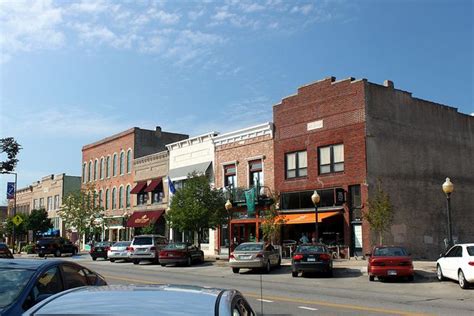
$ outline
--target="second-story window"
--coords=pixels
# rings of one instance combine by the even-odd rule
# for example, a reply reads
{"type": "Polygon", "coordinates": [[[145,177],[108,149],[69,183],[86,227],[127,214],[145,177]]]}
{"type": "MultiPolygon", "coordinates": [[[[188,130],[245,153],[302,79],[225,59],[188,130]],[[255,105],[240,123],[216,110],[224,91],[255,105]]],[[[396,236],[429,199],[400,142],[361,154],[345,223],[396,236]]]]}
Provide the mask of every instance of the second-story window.
{"type": "Polygon", "coordinates": [[[116,199],[116,189],[115,186],[112,190],[112,199],[111,201],[112,209],[116,209],[117,208],[116,199]]]}
{"type": "Polygon", "coordinates": [[[319,166],[319,174],[324,174],[331,173],[340,172],[344,171],[344,144],[339,144],[323,147],[318,148],[319,166]]]}
{"type": "Polygon", "coordinates": [[[83,164],[82,173],[82,179],[83,183],[86,183],[87,181],[86,175],[87,163],[85,163],[83,164]]]}
{"type": "Polygon", "coordinates": [[[231,189],[236,187],[236,166],[235,164],[232,164],[224,166],[224,186],[231,189]]]}
{"type": "Polygon", "coordinates": [[[90,161],[88,165],[88,171],[87,182],[90,182],[92,177],[92,162],[90,161]]]}
{"type": "Polygon", "coordinates": [[[129,173],[131,172],[132,164],[132,151],[129,149],[127,152],[127,168],[126,172],[129,173]]]}
{"type": "Polygon", "coordinates": [[[252,187],[258,187],[263,185],[263,177],[262,160],[255,160],[249,162],[249,186],[252,187]]]}
{"type": "Polygon", "coordinates": [[[285,156],[286,178],[288,179],[307,176],[307,151],[298,151],[300,152],[287,153],[285,156]]]}
{"type": "Polygon", "coordinates": [[[127,185],[126,190],[126,206],[127,208],[130,207],[131,203],[130,199],[131,197],[131,186],[129,185],[127,185]]]}
{"type": "Polygon", "coordinates": [[[119,189],[119,208],[122,209],[123,207],[123,197],[124,199],[123,193],[124,189],[122,185],[119,189]]]}
{"type": "Polygon", "coordinates": [[[103,156],[100,160],[99,173],[99,178],[102,179],[103,179],[104,173],[104,160],[103,156]]]}
{"type": "Polygon", "coordinates": [[[106,189],[105,194],[105,209],[108,210],[109,208],[110,195],[109,191],[110,193],[109,189],[106,189]]]}
{"type": "Polygon", "coordinates": [[[94,162],[94,167],[93,180],[95,181],[97,180],[98,170],[98,162],[97,158],[94,162]]]}
{"type": "Polygon", "coordinates": [[[110,176],[110,156],[107,156],[106,160],[105,173],[106,178],[109,178],[110,176]]]}
{"type": "Polygon", "coordinates": [[[122,151],[120,154],[120,160],[119,171],[120,175],[123,175],[124,174],[125,160],[125,153],[122,151]]]}
{"type": "Polygon", "coordinates": [[[114,153],[113,158],[113,164],[112,162],[113,166],[112,168],[113,170],[112,175],[115,176],[117,175],[117,163],[118,163],[117,159],[117,155],[118,154],[114,153]]]}
{"type": "Polygon", "coordinates": [[[148,200],[148,193],[146,192],[141,192],[137,194],[137,205],[146,205],[148,200]]]}

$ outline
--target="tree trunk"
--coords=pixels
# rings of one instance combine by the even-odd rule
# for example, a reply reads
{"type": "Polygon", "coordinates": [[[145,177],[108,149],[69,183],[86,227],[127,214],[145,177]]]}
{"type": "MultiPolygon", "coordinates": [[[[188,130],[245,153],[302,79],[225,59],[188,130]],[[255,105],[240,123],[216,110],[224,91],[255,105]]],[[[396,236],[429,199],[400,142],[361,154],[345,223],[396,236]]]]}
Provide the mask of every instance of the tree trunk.
{"type": "Polygon", "coordinates": [[[379,245],[383,245],[383,232],[381,232],[383,231],[379,232],[379,245]]]}

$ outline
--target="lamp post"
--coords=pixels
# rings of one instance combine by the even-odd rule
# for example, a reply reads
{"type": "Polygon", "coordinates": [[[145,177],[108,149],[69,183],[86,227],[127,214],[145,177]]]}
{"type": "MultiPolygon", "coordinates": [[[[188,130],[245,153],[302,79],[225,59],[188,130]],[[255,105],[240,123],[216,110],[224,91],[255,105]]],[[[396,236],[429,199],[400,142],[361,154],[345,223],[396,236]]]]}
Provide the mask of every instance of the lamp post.
{"type": "MultiPolygon", "coordinates": [[[[5,171],[0,172],[3,174],[13,174],[15,175],[14,196],[14,204],[12,217],[14,217],[16,214],[17,195],[17,173],[15,172],[5,171]]],[[[15,231],[15,225],[13,225],[12,237],[13,249],[13,254],[15,254],[15,244],[16,240],[15,231]]]]}
{"type": "Polygon", "coordinates": [[[311,195],[311,199],[315,207],[315,236],[317,242],[319,237],[318,226],[318,209],[317,205],[320,201],[320,197],[316,190],[315,190],[312,196],[311,195]]]}
{"type": "Polygon", "coordinates": [[[448,239],[448,243],[447,248],[451,247],[453,245],[452,230],[451,216],[450,197],[451,194],[454,190],[454,186],[452,182],[451,183],[450,178],[446,178],[446,181],[442,184],[442,189],[446,196],[447,204],[446,203],[447,211],[447,223],[448,239]]]}
{"type": "Polygon", "coordinates": [[[229,256],[230,258],[231,244],[232,244],[231,237],[231,213],[230,211],[232,207],[232,202],[231,204],[230,199],[228,199],[225,204],[225,208],[228,213],[228,222],[229,240],[229,248],[228,253],[229,251],[229,256]]]}

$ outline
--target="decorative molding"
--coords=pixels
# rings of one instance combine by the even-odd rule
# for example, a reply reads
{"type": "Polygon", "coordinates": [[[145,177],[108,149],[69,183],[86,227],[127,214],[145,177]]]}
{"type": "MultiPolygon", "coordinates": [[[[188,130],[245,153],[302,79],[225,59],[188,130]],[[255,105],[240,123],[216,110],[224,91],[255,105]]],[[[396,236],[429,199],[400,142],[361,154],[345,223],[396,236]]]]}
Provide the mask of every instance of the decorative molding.
{"type": "Polygon", "coordinates": [[[190,138],[176,142],[166,145],[167,149],[171,151],[172,150],[184,147],[193,145],[197,143],[203,143],[208,140],[212,141],[213,138],[219,134],[218,132],[214,131],[207,133],[190,138]]]}
{"type": "Polygon", "coordinates": [[[267,122],[262,124],[261,124],[222,134],[213,138],[214,145],[218,146],[238,142],[262,136],[269,136],[273,139],[273,131],[274,127],[272,122],[267,122]]]}

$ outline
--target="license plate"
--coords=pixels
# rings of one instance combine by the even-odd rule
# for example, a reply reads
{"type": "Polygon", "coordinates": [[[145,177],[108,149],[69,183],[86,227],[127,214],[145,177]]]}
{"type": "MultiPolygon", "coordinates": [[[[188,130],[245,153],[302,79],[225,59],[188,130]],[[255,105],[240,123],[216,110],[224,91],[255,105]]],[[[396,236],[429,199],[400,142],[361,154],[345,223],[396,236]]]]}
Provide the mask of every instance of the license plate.
{"type": "Polygon", "coordinates": [[[139,249],[141,248],[137,249],[138,252],[146,252],[146,249],[139,249]]]}
{"type": "Polygon", "coordinates": [[[102,248],[96,248],[96,251],[101,252],[102,250],[102,248]]]}
{"type": "Polygon", "coordinates": [[[250,259],[251,257],[251,255],[243,255],[239,256],[239,259],[250,259]]]}
{"type": "Polygon", "coordinates": [[[397,271],[393,270],[388,270],[387,273],[387,275],[392,276],[396,276],[397,275],[397,271]]]}
{"type": "Polygon", "coordinates": [[[314,258],[307,258],[307,261],[310,262],[314,262],[317,260],[314,258]]]}
{"type": "Polygon", "coordinates": [[[168,257],[173,257],[173,254],[168,254],[168,257]]]}
{"type": "Polygon", "coordinates": [[[45,249],[45,246],[41,246],[41,249],[45,249]]]}

